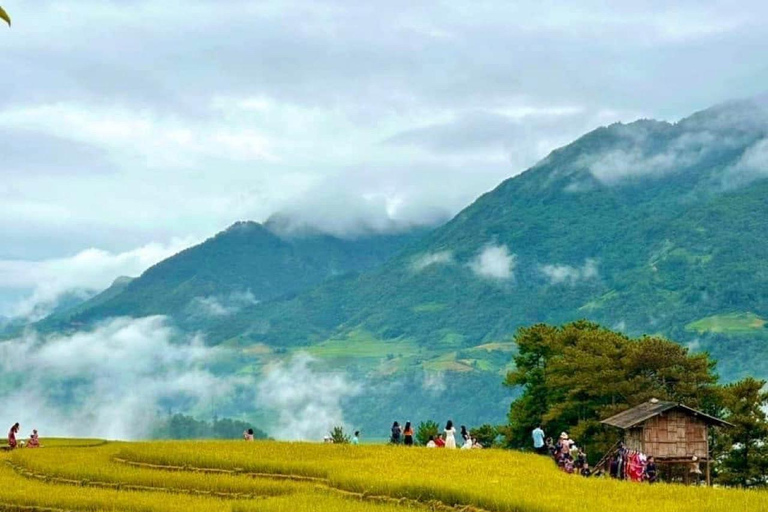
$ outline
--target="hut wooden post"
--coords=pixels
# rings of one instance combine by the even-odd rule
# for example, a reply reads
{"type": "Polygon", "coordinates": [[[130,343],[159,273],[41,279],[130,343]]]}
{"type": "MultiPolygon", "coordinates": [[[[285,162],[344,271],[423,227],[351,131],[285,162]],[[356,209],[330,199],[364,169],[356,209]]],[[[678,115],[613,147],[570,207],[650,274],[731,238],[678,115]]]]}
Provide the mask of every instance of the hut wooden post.
{"type": "Polygon", "coordinates": [[[707,450],[706,473],[706,485],[711,487],[711,454],[709,442],[709,435],[707,435],[707,450]]]}

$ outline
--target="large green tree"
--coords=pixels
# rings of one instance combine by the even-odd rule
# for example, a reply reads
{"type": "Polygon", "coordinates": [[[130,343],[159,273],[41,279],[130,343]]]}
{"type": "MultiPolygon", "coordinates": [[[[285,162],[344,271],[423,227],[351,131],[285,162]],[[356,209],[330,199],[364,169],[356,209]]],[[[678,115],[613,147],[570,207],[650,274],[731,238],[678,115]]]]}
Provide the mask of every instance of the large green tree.
{"type": "Polygon", "coordinates": [[[522,387],[523,393],[511,406],[508,427],[505,432],[507,444],[513,447],[528,447],[531,443],[530,431],[541,423],[552,436],[567,430],[579,444],[585,446],[593,459],[606,450],[618,439],[619,433],[602,425],[599,420],[653,398],[677,401],[715,413],[718,401],[717,377],[714,373],[714,364],[706,354],[692,354],[683,346],[659,337],[645,337],[633,339],[590,322],[579,321],[558,327],[541,324],[519,329],[515,337],[519,350],[515,358],[516,369],[507,375],[506,385],[522,387]]]}
{"type": "Polygon", "coordinates": [[[722,432],[727,452],[723,455],[719,469],[719,481],[725,484],[752,487],[768,485],[768,419],[765,412],[768,407],[768,392],[765,391],[766,381],[748,378],[723,387],[722,394],[726,417],[733,427],[722,432]]]}

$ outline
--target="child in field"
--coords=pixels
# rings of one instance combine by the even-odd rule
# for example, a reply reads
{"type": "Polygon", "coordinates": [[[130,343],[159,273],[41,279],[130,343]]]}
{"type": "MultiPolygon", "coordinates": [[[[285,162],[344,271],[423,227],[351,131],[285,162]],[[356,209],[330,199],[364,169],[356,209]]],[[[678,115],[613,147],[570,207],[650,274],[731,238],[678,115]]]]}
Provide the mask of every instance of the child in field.
{"type": "Polygon", "coordinates": [[[27,448],[39,448],[40,446],[38,432],[35,428],[30,436],[29,440],[27,444],[27,448]]]}
{"type": "Polygon", "coordinates": [[[360,433],[359,431],[355,431],[352,439],[351,442],[352,445],[358,445],[359,443],[359,439],[360,433]]]}
{"type": "Polygon", "coordinates": [[[254,432],[252,428],[250,428],[243,433],[243,437],[245,441],[254,441],[254,432]]]}
{"type": "Polygon", "coordinates": [[[413,446],[413,439],[414,433],[410,421],[407,421],[403,432],[404,438],[404,445],[409,446],[413,446]]]}
{"type": "Polygon", "coordinates": [[[15,449],[17,446],[16,434],[17,434],[20,428],[19,423],[15,423],[11,428],[8,435],[8,444],[11,449],[15,449]]]}

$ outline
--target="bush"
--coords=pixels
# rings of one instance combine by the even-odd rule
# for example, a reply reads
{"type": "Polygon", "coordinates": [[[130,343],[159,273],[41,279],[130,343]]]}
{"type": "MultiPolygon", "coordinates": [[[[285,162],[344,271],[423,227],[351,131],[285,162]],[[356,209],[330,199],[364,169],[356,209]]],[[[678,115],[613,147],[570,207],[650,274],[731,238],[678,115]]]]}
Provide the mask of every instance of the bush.
{"type": "Polygon", "coordinates": [[[349,444],[351,440],[351,437],[345,433],[343,427],[339,426],[334,426],[329,434],[334,444],[349,444]]]}
{"type": "Polygon", "coordinates": [[[420,423],[417,428],[415,435],[415,440],[418,445],[424,446],[428,443],[430,436],[436,438],[439,432],[439,425],[435,422],[429,419],[428,421],[420,423]]]}
{"type": "Polygon", "coordinates": [[[470,436],[474,436],[481,445],[485,448],[490,448],[494,446],[500,434],[498,428],[489,424],[485,424],[470,430],[470,436]]]}

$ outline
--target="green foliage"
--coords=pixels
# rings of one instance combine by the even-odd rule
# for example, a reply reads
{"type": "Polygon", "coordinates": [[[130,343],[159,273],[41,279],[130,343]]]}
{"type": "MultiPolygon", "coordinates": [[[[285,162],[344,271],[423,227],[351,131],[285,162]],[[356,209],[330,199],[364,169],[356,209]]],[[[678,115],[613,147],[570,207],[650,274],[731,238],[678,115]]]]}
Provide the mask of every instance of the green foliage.
{"type": "Polygon", "coordinates": [[[440,426],[434,420],[428,420],[419,423],[416,430],[415,437],[416,444],[424,446],[429,442],[430,438],[436,439],[440,430],[440,426]]]}
{"type": "Polygon", "coordinates": [[[719,398],[714,363],[704,354],[692,354],[685,348],[671,341],[657,337],[630,338],[589,322],[581,321],[558,327],[539,325],[520,329],[515,338],[520,350],[515,358],[516,369],[507,375],[506,384],[523,387],[523,395],[511,405],[508,428],[505,432],[507,446],[530,448],[532,430],[541,423],[551,433],[566,431],[593,456],[603,453],[617,440],[618,433],[602,427],[600,420],[653,398],[675,401],[710,412],[717,412],[719,398]]]}
{"type": "Polygon", "coordinates": [[[267,434],[245,422],[226,418],[222,419],[214,418],[211,422],[198,420],[190,416],[176,413],[160,421],[154,426],[152,438],[157,439],[241,439],[244,431],[253,428],[255,439],[267,439],[267,434]]]}
{"type": "Polygon", "coordinates": [[[726,419],[735,426],[724,431],[724,445],[729,448],[722,458],[719,470],[719,481],[727,485],[736,485],[744,487],[768,486],[768,419],[765,412],[768,407],[768,392],[765,391],[766,381],[748,378],[741,381],[730,384],[723,388],[723,403],[726,413],[726,419]]]}
{"type": "Polygon", "coordinates": [[[349,444],[351,441],[351,436],[347,435],[342,426],[334,426],[329,434],[334,444],[349,444]]]}
{"type": "Polygon", "coordinates": [[[489,424],[484,424],[479,427],[470,429],[470,435],[475,437],[480,444],[485,448],[491,448],[495,446],[500,433],[498,428],[489,424]]]}

